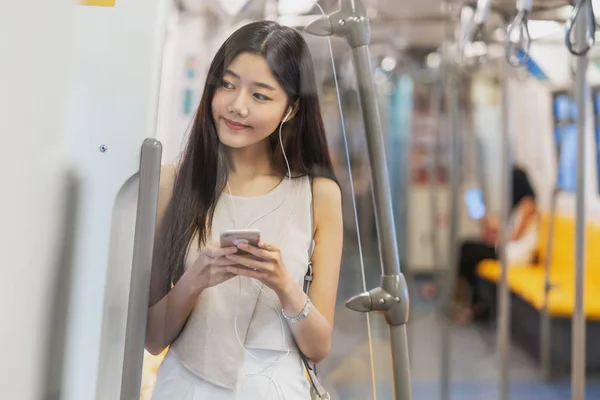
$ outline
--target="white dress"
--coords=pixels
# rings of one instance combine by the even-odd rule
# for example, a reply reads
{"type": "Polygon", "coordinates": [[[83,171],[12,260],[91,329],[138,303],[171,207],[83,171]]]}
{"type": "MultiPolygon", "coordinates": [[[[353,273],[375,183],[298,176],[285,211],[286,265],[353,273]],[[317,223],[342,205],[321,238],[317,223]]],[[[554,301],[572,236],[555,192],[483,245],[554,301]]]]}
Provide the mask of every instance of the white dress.
{"type": "MultiPolygon", "coordinates": [[[[182,332],[172,345],[159,368],[152,400],[254,400],[311,400],[310,388],[299,353],[288,325],[277,312],[281,310],[281,304],[273,291],[244,277],[236,277],[222,284],[203,291],[182,332]]],[[[302,177],[283,181],[274,191],[262,196],[247,198],[222,195],[216,207],[211,234],[213,241],[217,241],[221,230],[234,228],[233,209],[238,228],[259,228],[262,240],[279,246],[284,264],[301,286],[308,267],[310,244],[313,240],[312,207],[312,191],[309,177],[302,177]],[[233,199],[234,207],[229,206],[233,199]]],[[[197,246],[192,245],[187,256],[186,268],[193,264],[199,253],[197,246]]]]}
{"type": "MultiPolygon", "coordinates": [[[[184,367],[174,352],[169,351],[158,369],[157,379],[153,394],[152,400],[279,400],[283,399],[292,400],[310,400],[310,387],[308,382],[304,377],[304,369],[298,353],[291,353],[281,361],[274,363],[259,362],[249,355],[244,360],[235,390],[226,389],[210,383],[194,374],[184,367]]],[[[269,350],[252,350],[252,354],[261,359],[269,359],[276,360],[282,353],[269,350]]]]}

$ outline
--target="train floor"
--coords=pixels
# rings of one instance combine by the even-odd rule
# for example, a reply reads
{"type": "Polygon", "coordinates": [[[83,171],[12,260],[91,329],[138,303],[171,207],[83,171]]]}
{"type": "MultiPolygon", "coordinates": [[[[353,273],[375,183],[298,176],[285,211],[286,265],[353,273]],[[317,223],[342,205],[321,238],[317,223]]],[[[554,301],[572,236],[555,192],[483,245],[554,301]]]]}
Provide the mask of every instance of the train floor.
{"type": "MultiPolygon", "coordinates": [[[[363,284],[357,247],[346,244],[339,292],[332,351],[321,367],[321,373],[334,399],[357,400],[372,399],[375,385],[377,399],[392,399],[391,361],[387,326],[381,315],[370,315],[368,324],[367,316],[344,308],[345,301],[362,290],[363,284]],[[371,364],[375,367],[373,375],[371,364]]],[[[470,325],[453,325],[451,332],[451,399],[466,400],[485,400],[498,398],[498,382],[499,372],[496,348],[497,332],[493,326],[470,325]]],[[[431,400],[440,399],[441,340],[442,320],[432,305],[413,295],[411,299],[411,314],[408,326],[410,362],[412,371],[412,393],[415,400],[431,400]]],[[[552,400],[567,400],[571,399],[569,377],[549,383],[543,382],[537,363],[522,349],[513,344],[510,356],[510,379],[509,400],[539,399],[552,400]]],[[[379,262],[376,252],[365,251],[366,287],[371,288],[378,285],[380,271],[379,262]]],[[[586,399],[600,399],[600,379],[588,377],[586,399]]]]}

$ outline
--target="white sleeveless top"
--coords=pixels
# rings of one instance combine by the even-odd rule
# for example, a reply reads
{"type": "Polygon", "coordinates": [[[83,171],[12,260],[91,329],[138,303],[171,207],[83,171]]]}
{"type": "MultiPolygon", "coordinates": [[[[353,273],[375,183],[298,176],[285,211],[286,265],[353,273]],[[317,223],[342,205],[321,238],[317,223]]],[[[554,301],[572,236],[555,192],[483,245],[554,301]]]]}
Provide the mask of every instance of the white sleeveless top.
{"type": "MultiPolygon", "coordinates": [[[[281,305],[275,292],[258,281],[239,276],[202,292],[188,320],[181,333],[169,349],[175,352],[184,366],[196,375],[215,385],[233,389],[244,358],[244,350],[235,335],[235,325],[240,340],[247,349],[257,349],[287,351],[297,351],[291,332],[286,322],[281,320],[276,310],[280,313],[281,305]],[[286,333],[282,337],[282,324],[286,333]]],[[[239,197],[224,193],[218,200],[209,237],[213,242],[218,243],[220,232],[227,229],[260,229],[262,241],[279,246],[284,264],[301,288],[308,266],[310,245],[313,238],[312,207],[312,191],[309,176],[291,179],[291,188],[288,178],[284,179],[275,189],[265,195],[254,197],[239,197]],[[234,218],[232,200],[235,207],[236,228],[234,218]]],[[[197,258],[200,250],[195,239],[191,245],[186,258],[185,268],[190,267],[197,258]]]]}

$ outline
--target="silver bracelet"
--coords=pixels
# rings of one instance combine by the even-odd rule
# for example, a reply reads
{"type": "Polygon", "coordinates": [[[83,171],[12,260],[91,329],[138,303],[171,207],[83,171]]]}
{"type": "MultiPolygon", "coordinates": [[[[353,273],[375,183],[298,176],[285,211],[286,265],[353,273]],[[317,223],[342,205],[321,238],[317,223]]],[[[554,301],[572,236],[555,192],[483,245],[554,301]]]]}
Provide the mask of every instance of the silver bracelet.
{"type": "Polygon", "coordinates": [[[298,315],[294,317],[290,317],[286,315],[283,309],[282,308],[282,313],[285,318],[288,322],[290,324],[294,324],[300,321],[305,318],[306,318],[310,311],[312,306],[312,303],[309,297],[307,295],[307,300],[302,310],[298,315]]]}

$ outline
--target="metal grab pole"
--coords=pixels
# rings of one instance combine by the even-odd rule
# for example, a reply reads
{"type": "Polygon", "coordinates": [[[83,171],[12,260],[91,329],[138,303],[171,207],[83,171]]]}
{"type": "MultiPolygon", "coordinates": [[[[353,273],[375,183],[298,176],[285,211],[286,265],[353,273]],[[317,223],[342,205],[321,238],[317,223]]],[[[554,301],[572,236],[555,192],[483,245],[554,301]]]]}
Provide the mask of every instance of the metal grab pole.
{"type": "Polygon", "coordinates": [[[509,108],[508,66],[502,62],[500,66],[502,79],[502,120],[503,124],[502,143],[502,190],[503,198],[501,204],[501,212],[502,228],[498,247],[501,272],[498,296],[499,311],[498,320],[499,327],[497,341],[500,366],[499,371],[499,400],[508,400],[509,378],[510,344],[510,322],[511,317],[510,306],[510,294],[508,282],[508,262],[506,248],[512,232],[508,232],[512,194],[512,162],[510,149],[512,136],[511,114],[509,108]]]}
{"type": "Polygon", "coordinates": [[[142,369],[144,353],[144,346],[147,318],[147,308],[150,290],[150,281],[153,252],[160,179],[162,148],[161,142],[152,138],[148,138],[142,143],[139,176],[138,199],[131,273],[130,287],[124,353],[124,358],[122,375],[121,400],[136,399],[140,397],[140,383],[142,379],[142,369]]]}
{"type": "Polygon", "coordinates": [[[440,333],[442,354],[441,359],[441,382],[440,393],[441,399],[446,400],[451,399],[451,339],[452,317],[453,293],[459,266],[458,243],[459,217],[459,195],[462,178],[460,161],[461,141],[460,126],[461,128],[459,80],[460,72],[447,63],[444,68],[447,110],[449,117],[448,131],[449,145],[450,199],[450,207],[448,213],[450,217],[449,224],[449,257],[446,281],[443,292],[441,309],[442,313],[442,328],[440,333]]]}
{"type": "Polygon", "coordinates": [[[552,371],[551,363],[552,363],[551,353],[552,339],[552,321],[549,309],[549,299],[552,288],[551,273],[551,266],[553,253],[554,239],[555,221],[557,198],[560,191],[557,185],[553,191],[551,201],[548,225],[548,235],[546,239],[546,255],[544,261],[544,294],[543,307],[541,313],[541,317],[540,328],[541,332],[540,343],[540,361],[543,377],[548,383],[551,379],[552,371]]]}
{"type": "Polygon", "coordinates": [[[340,9],[312,23],[305,28],[306,32],[319,36],[329,36],[334,35],[344,37],[352,49],[353,57],[366,132],[367,145],[371,169],[375,217],[383,270],[380,287],[358,295],[347,301],[347,307],[358,312],[370,312],[374,311],[383,313],[390,330],[393,372],[394,399],[399,400],[408,400],[412,399],[407,333],[406,325],[409,313],[409,298],[405,278],[401,272],[392,207],[391,195],[382,128],[374,88],[369,48],[370,38],[370,27],[365,7],[360,0],[340,0],[340,9]]]}
{"type": "Polygon", "coordinates": [[[441,112],[442,83],[436,78],[433,84],[430,106],[429,118],[434,118],[436,122],[431,125],[430,134],[431,132],[431,150],[428,169],[430,204],[432,244],[433,252],[434,280],[438,288],[440,281],[440,266],[441,260],[439,248],[440,243],[437,217],[439,212],[438,195],[439,186],[438,183],[438,170],[437,165],[440,146],[440,127],[439,120],[441,112]]]}
{"type": "Polygon", "coordinates": [[[585,150],[586,122],[586,109],[588,102],[587,71],[589,58],[587,54],[591,47],[595,30],[595,24],[591,2],[580,0],[575,9],[573,16],[567,29],[567,47],[577,58],[575,78],[575,92],[577,107],[577,168],[575,242],[575,301],[572,322],[572,377],[572,400],[585,400],[586,371],[586,324],[584,310],[585,246],[585,172],[586,154],[585,150]],[[576,51],[570,40],[570,34],[574,23],[576,42],[578,47],[587,42],[587,48],[580,52],[576,51]],[[594,23],[588,27],[588,21],[594,23]],[[587,35],[590,28],[591,35],[587,35]],[[591,15],[591,21],[587,20],[591,15]]]}
{"type": "Polygon", "coordinates": [[[509,396],[510,376],[511,324],[510,291],[508,279],[509,269],[509,261],[507,257],[507,246],[511,239],[512,232],[509,232],[513,193],[513,182],[511,150],[511,144],[513,139],[509,95],[509,78],[510,74],[509,66],[518,67],[525,65],[527,60],[518,56],[518,50],[524,51],[527,59],[531,42],[528,26],[529,17],[532,7],[532,0],[517,0],[518,13],[512,22],[507,26],[506,59],[508,64],[500,63],[502,86],[502,119],[503,123],[502,144],[502,188],[503,198],[501,207],[502,229],[498,246],[501,272],[498,296],[499,309],[497,346],[500,366],[499,371],[499,400],[507,400],[509,396]],[[515,43],[514,32],[518,32],[518,37],[515,43]]]}
{"type": "MultiPolygon", "coordinates": [[[[577,166],[576,212],[575,253],[575,305],[572,326],[573,337],[572,344],[572,400],[584,400],[585,396],[586,368],[586,356],[585,352],[586,344],[585,328],[586,324],[583,306],[584,295],[585,253],[585,192],[584,188],[585,182],[585,147],[586,115],[585,111],[587,96],[586,73],[588,61],[587,55],[579,57],[577,63],[576,94],[578,111],[577,120],[577,151],[578,157],[577,166]]],[[[583,30],[585,36],[585,26],[583,30]]],[[[578,33],[582,30],[578,28],[578,33]]]]}

